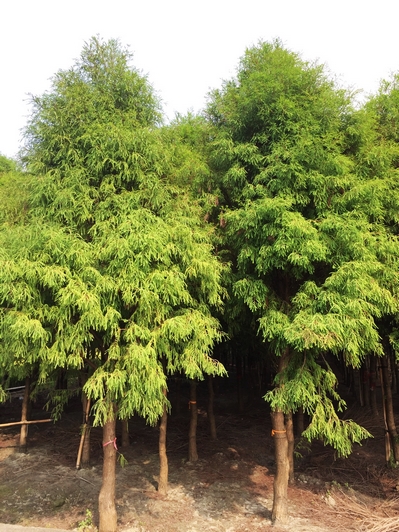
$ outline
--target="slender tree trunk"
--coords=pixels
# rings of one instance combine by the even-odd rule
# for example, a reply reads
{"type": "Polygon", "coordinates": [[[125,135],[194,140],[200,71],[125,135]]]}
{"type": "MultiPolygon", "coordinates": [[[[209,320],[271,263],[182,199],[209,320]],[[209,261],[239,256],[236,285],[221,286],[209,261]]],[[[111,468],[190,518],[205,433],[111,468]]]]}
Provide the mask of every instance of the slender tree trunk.
{"type": "Polygon", "coordinates": [[[82,466],[84,467],[88,467],[90,462],[90,430],[89,419],[90,401],[84,393],[82,395],[83,417],[83,421],[81,437],[76,464],[76,468],[78,469],[82,466]]]}
{"type": "Polygon", "coordinates": [[[288,517],[288,491],[289,471],[288,448],[288,439],[284,419],[284,415],[279,409],[271,413],[272,425],[272,435],[274,439],[275,447],[276,473],[274,480],[274,493],[272,513],[272,522],[278,524],[286,524],[288,517]]]}
{"type": "MultiPolygon", "coordinates": [[[[276,524],[285,524],[288,519],[288,485],[290,472],[289,451],[289,443],[287,435],[287,428],[285,422],[285,417],[281,409],[277,409],[271,412],[272,428],[272,437],[274,438],[275,450],[276,472],[274,480],[274,493],[272,513],[272,522],[276,524]]],[[[289,354],[288,348],[281,354],[279,362],[278,373],[281,374],[287,366],[289,354]]]]}
{"type": "Polygon", "coordinates": [[[103,427],[103,452],[104,458],[102,484],[99,496],[99,532],[117,532],[117,515],[115,501],[116,467],[116,418],[106,421],[103,427]]]}
{"type": "Polygon", "coordinates": [[[353,379],[355,395],[357,400],[361,407],[365,406],[364,405],[363,391],[361,378],[360,371],[359,369],[355,368],[354,367],[352,371],[353,373],[353,379]]]}
{"type": "Polygon", "coordinates": [[[394,415],[391,381],[389,373],[388,360],[388,355],[385,355],[381,360],[382,383],[384,394],[384,403],[386,420],[393,452],[393,459],[397,465],[399,462],[399,437],[396,426],[394,415]]]}
{"type": "Polygon", "coordinates": [[[90,439],[91,431],[89,415],[90,407],[90,401],[84,393],[83,395],[83,404],[84,412],[83,410],[84,420],[84,439],[82,455],[82,466],[87,468],[90,464],[90,439]]]}
{"type": "Polygon", "coordinates": [[[302,437],[302,433],[303,433],[305,429],[304,412],[302,407],[300,407],[297,412],[296,415],[296,427],[297,435],[300,439],[302,437]]]}
{"type": "MultiPolygon", "coordinates": [[[[159,452],[160,466],[158,488],[158,492],[162,495],[166,495],[167,491],[168,483],[168,460],[166,448],[167,428],[167,422],[168,418],[167,409],[165,403],[163,414],[161,418],[160,426],[159,439],[159,452]]],[[[167,393],[166,388],[163,392],[166,398],[167,393]]]]}
{"type": "Polygon", "coordinates": [[[397,380],[397,375],[395,357],[393,353],[391,352],[390,356],[388,356],[389,367],[392,383],[391,388],[393,392],[397,392],[398,383],[397,380]]]}
{"type": "Polygon", "coordinates": [[[385,442],[385,456],[386,464],[388,465],[390,461],[391,453],[391,447],[390,438],[387,421],[386,410],[386,405],[384,388],[383,375],[381,365],[381,361],[380,363],[379,369],[380,377],[381,389],[382,401],[382,405],[384,425],[385,439],[384,444],[385,442]]]}
{"type": "Polygon", "coordinates": [[[377,399],[377,392],[376,394],[377,386],[377,361],[376,356],[371,356],[370,363],[370,400],[373,416],[377,418],[379,414],[378,412],[377,399]]]}
{"type": "Polygon", "coordinates": [[[129,429],[128,424],[128,419],[123,419],[121,424],[122,426],[122,439],[121,446],[125,449],[127,449],[130,445],[129,429]]]}
{"type": "Polygon", "coordinates": [[[362,381],[363,391],[364,403],[367,408],[370,408],[370,380],[369,357],[366,357],[366,358],[363,365],[361,375],[362,373],[362,381]]]}
{"type": "Polygon", "coordinates": [[[288,458],[289,468],[289,483],[292,484],[295,482],[294,473],[294,456],[295,440],[294,433],[292,412],[285,415],[285,425],[288,444],[287,454],[288,458]]]}
{"type": "MultiPolygon", "coordinates": [[[[21,421],[27,421],[28,412],[29,408],[30,384],[30,378],[26,376],[25,382],[25,386],[23,400],[22,404],[21,421]]],[[[23,424],[20,429],[19,452],[27,452],[27,445],[28,425],[23,424]]]]}
{"type": "Polygon", "coordinates": [[[207,412],[209,425],[210,435],[213,440],[217,440],[217,434],[215,417],[214,412],[214,396],[213,379],[213,375],[208,375],[208,407],[207,412]]]}
{"type": "Polygon", "coordinates": [[[198,413],[197,408],[197,400],[196,388],[197,384],[194,380],[190,380],[190,399],[189,403],[190,413],[189,441],[189,453],[188,459],[193,462],[198,460],[197,445],[196,437],[198,413]]]}

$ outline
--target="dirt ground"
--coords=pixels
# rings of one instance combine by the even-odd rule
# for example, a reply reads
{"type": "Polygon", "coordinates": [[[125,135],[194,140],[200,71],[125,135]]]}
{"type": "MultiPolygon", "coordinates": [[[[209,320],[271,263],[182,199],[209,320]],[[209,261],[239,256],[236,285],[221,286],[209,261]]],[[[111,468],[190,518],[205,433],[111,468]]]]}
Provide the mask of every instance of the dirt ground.
{"type": "MultiPolygon", "coordinates": [[[[193,464],[187,461],[188,410],[170,417],[168,424],[169,489],[167,497],[160,497],[156,491],[158,468],[158,429],[147,426],[141,419],[132,419],[129,425],[131,443],[128,449],[119,449],[127,461],[126,467],[117,466],[117,506],[120,532],[242,532],[265,531],[326,532],[330,531],[399,532],[399,486],[398,469],[387,468],[385,462],[383,429],[365,409],[356,408],[347,414],[373,432],[374,438],[355,448],[351,458],[337,459],[332,450],[318,443],[298,449],[302,456],[296,460],[296,484],[289,488],[290,521],[284,527],[271,525],[274,465],[273,448],[267,404],[249,405],[244,414],[239,414],[235,406],[223,407],[216,402],[218,438],[215,442],[209,438],[205,410],[200,410],[198,433],[199,460],[193,464]]],[[[0,522],[7,523],[85,531],[94,531],[97,520],[97,499],[101,484],[102,462],[101,430],[95,427],[91,432],[91,468],[76,470],[75,465],[80,432],[81,414],[77,408],[71,408],[58,423],[36,424],[29,426],[29,447],[26,453],[18,452],[19,427],[0,429],[0,522]]],[[[17,398],[0,406],[0,423],[18,421],[20,414],[20,405],[17,398]]],[[[44,412],[34,409],[30,419],[47,417],[44,412]]]]}

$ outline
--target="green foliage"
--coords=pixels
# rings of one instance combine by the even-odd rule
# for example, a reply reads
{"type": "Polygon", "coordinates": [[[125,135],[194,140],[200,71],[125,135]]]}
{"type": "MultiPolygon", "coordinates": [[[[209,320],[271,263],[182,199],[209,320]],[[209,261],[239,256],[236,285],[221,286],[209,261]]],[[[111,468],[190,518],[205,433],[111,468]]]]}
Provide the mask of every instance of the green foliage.
{"type": "Polygon", "coordinates": [[[3,155],[0,154],[0,174],[12,172],[15,172],[17,169],[17,163],[13,160],[8,158],[3,155]]]}
{"type": "Polygon", "coordinates": [[[86,515],[84,519],[78,523],[78,530],[82,532],[94,532],[98,529],[96,528],[93,522],[93,515],[91,511],[92,510],[86,509],[86,515]]]}
{"type": "MultiPolygon", "coordinates": [[[[350,453],[351,444],[367,436],[367,432],[352,423],[340,421],[337,413],[344,405],[336,393],[334,373],[320,366],[318,360],[322,353],[343,354],[347,364],[358,367],[367,353],[383,354],[378,322],[398,312],[398,291],[397,274],[399,251],[396,235],[397,201],[397,174],[392,169],[397,147],[379,140],[376,126],[383,118],[369,109],[354,111],[349,93],[337,88],[325,73],[323,66],[308,63],[276,42],[260,44],[247,50],[240,63],[236,77],[211,94],[206,116],[218,132],[211,146],[210,163],[217,177],[216,186],[221,191],[220,228],[221,240],[233,263],[232,296],[245,305],[259,325],[259,332],[269,351],[283,357],[274,390],[265,396],[272,407],[287,412],[303,406],[313,418],[306,435],[309,439],[320,437],[344,455],[350,453]]],[[[395,114],[385,102],[384,127],[395,114]]],[[[379,96],[379,110],[385,93],[379,96]]]]}
{"type": "Polygon", "coordinates": [[[330,367],[322,360],[318,363],[312,355],[305,354],[301,357],[298,353],[291,358],[289,366],[276,376],[276,387],[265,395],[265,399],[270,403],[272,409],[279,409],[285,412],[295,412],[300,407],[310,416],[310,423],[302,435],[309,441],[319,438],[336,449],[339,456],[348,456],[351,452],[353,443],[360,443],[364,438],[372,437],[370,433],[352,421],[340,419],[337,413],[341,411],[347,406],[336,391],[337,379],[330,367]]]}
{"type": "Polygon", "coordinates": [[[212,309],[221,309],[223,293],[221,286],[222,266],[213,253],[211,229],[202,219],[202,210],[181,186],[176,176],[188,159],[181,147],[181,159],[174,157],[179,150],[168,146],[168,136],[156,127],[160,122],[159,104],[147,79],[130,66],[131,55],[116,41],[103,42],[95,37],[84,47],[80,58],[70,70],[59,72],[53,79],[52,91],[32,99],[33,112],[26,131],[25,165],[34,176],[29,185],[29,212],[26,220],[15,227],[3,225],[0,231],[0,347],[4,369],[13,365],[25,372],[28,365],[39,365],[41,381],[47,379],[57,367],[91,372],[83,389],[94,404],[95,424],[102,424],[113,415],[117,404],[117,415],[124,419],[136,412],[153,424],[163,412],[167,382],[163,367],[164,360],[167,372],[183,371],[189,378],[203,378],[203,373],[224,374],[224,368],[211,357],[214,343],[222,339],[219,322],[212,315],[212,309]]]}

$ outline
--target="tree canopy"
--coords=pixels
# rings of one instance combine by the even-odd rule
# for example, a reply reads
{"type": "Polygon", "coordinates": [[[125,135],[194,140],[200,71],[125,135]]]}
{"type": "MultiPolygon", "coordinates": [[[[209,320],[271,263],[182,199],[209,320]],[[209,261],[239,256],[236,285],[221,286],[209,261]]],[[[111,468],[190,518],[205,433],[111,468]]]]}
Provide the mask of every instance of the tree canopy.
{"type": "Polygon", "coordinates": [[[220,133],[214,142],[212,159],[221,195],[224,240],[234,262],[235,278],[232,288],[234,296],[245,303],[258,320],[260,333],[272,352],[285,361],[278,372],[275,390],[266,396],[273,406],[287,412],[303,407],[313,419],[305,435],[323,437],[345,455],[350,451],[350,437],[356,441],[366,435],[358,426],[340,423],[328,396],[336,400],[336,379],[322,355],[329,352],[343,355],[348,364],[357,366],[367,353],[383,353],[376,319],[397,312],[397,299],[393,291],[397,258],[396,242],[364,205],[354,202],[355,188],[358,184],[359,162],[350,153],[350,143],[347,125],[356,115],[348,94],[336,88],[325,74],[322,66],[307,63],[277,42],[261,44],[248,50],[241,61],[236,78],[225,83],[222,89],[211,93],[207,114],[220,133]],[[323,395],[309,394],[310,388],[323,395]]]}
{"type": "Polygon", "coordinates": [[[60,72],[54,77],[52,91],[32,98],[33,112],[26,131],[24,162],[29,172],[35,176],[30,183],[28,220],[16,228],[3,227],[1,233],[2,349],[5,361],[9,355],[24,364],[29,360],[40,365],[40,377],[43,381],[54,368],[88,368],[90,376],[85,386],[86,394],[95,400],[96,420],[102,424],[112,413],[111,403],[118,403],[118,415],[125,417],[136,411],[153,423],[163,411],[167,384],[162,363],[164,359],[167,372],[183,371],[189,377],[201,378],[204,373],[222,373],[222,368],[211,356],[213,343],[221,338],[220,328],[210,309],[221,305],[221,264],[213,254],[209,228],[201,220],[195,203],[187,201],[186,192],[169,181],[173,168],[168,149],[155,126],[159,121],[159,104],[148,81],[129,65],[130,55],[115,41],[105,42],[94,37],[84,48],[81,57],[70,70],[60,72]]]}

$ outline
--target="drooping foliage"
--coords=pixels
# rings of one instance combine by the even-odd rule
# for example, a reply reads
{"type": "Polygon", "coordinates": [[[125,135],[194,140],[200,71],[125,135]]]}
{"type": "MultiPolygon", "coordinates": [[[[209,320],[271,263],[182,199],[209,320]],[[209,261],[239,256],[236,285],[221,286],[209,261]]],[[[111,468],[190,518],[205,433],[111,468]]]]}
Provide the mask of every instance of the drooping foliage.
{"type": "MultiPolygon", "coordinates": [[[[366,435],[358,426],[345,422],[338,431],[339,419],[331,416],[332,398],[336,400],[335,379],[315,377],[330,374],[320,357],[324,353],[343,354],[347,363],[356,367],[368,352],[383,353],[376,320],[397,311],[396,288],[397,243],[367,208],[354,200],[361,167],[359,159],[351,155],[355,142],[348,125],[356,122],[366,124],[357,141],[358,145],[367,141],[367,120],[355,114],[348,94],[336,88],[326,75],[322,66],[306,63],[297,55],[287,50],[279,42],[263,43],[247,51],[240,64],[236,78],[224,84],[222,89],[211,94],[207,114],[220,133],[213,144],[212,160],[222,197],[221,224],[226,246],[235,265],[233,295],[244,302],[258,320],[260,333],[272,353],[286,359],[277,377],[275,390],[266,396],[273,406],[287,412],[305,406],[312,419],[307,435],[322,437],[345,455],[350,451],[350,440],[357,441],[366,435]],[[316,402],[308,401],[309,377],[322,394],[316,402]]],[[[375,179],[371,170],[363,179],[375,179]]]]}
{"type": "Polygon", "coordinates": [[[191,378],[202,378],[203,373],[220,373],[224,370],[211,356],[213,344],[222,337],[219,326],[210,309],[221,305],[220,262],[213,256],[209,229],[200,218],[198,208],[170,178],[175,170],[168,148],[156,126],[160,122],[159,103],[147,79],[130,66],[131,56],[117,41],[106,42],[94,37],[83,49],[81,56],[70,70],[60,72],[54,77],[51,92],[32,98],[33,112],[25,134],[24,164],[33,177],[29,192],[29,220],[15,228],[3,227],[0,235],[2,251],[0,281],[2,351],[23,364],[30,360],[40,366],[40,377],[43,381],[56,367],[83,369],[89,374],[84,390],[95,402],[96,422],[102,424],[113,415],[113,405],[117,403],[119,416],[125,418],[135,411],[153,423],[163,412],[167,384],[163,364],[168,372],[182,371],[191,378]]]}

